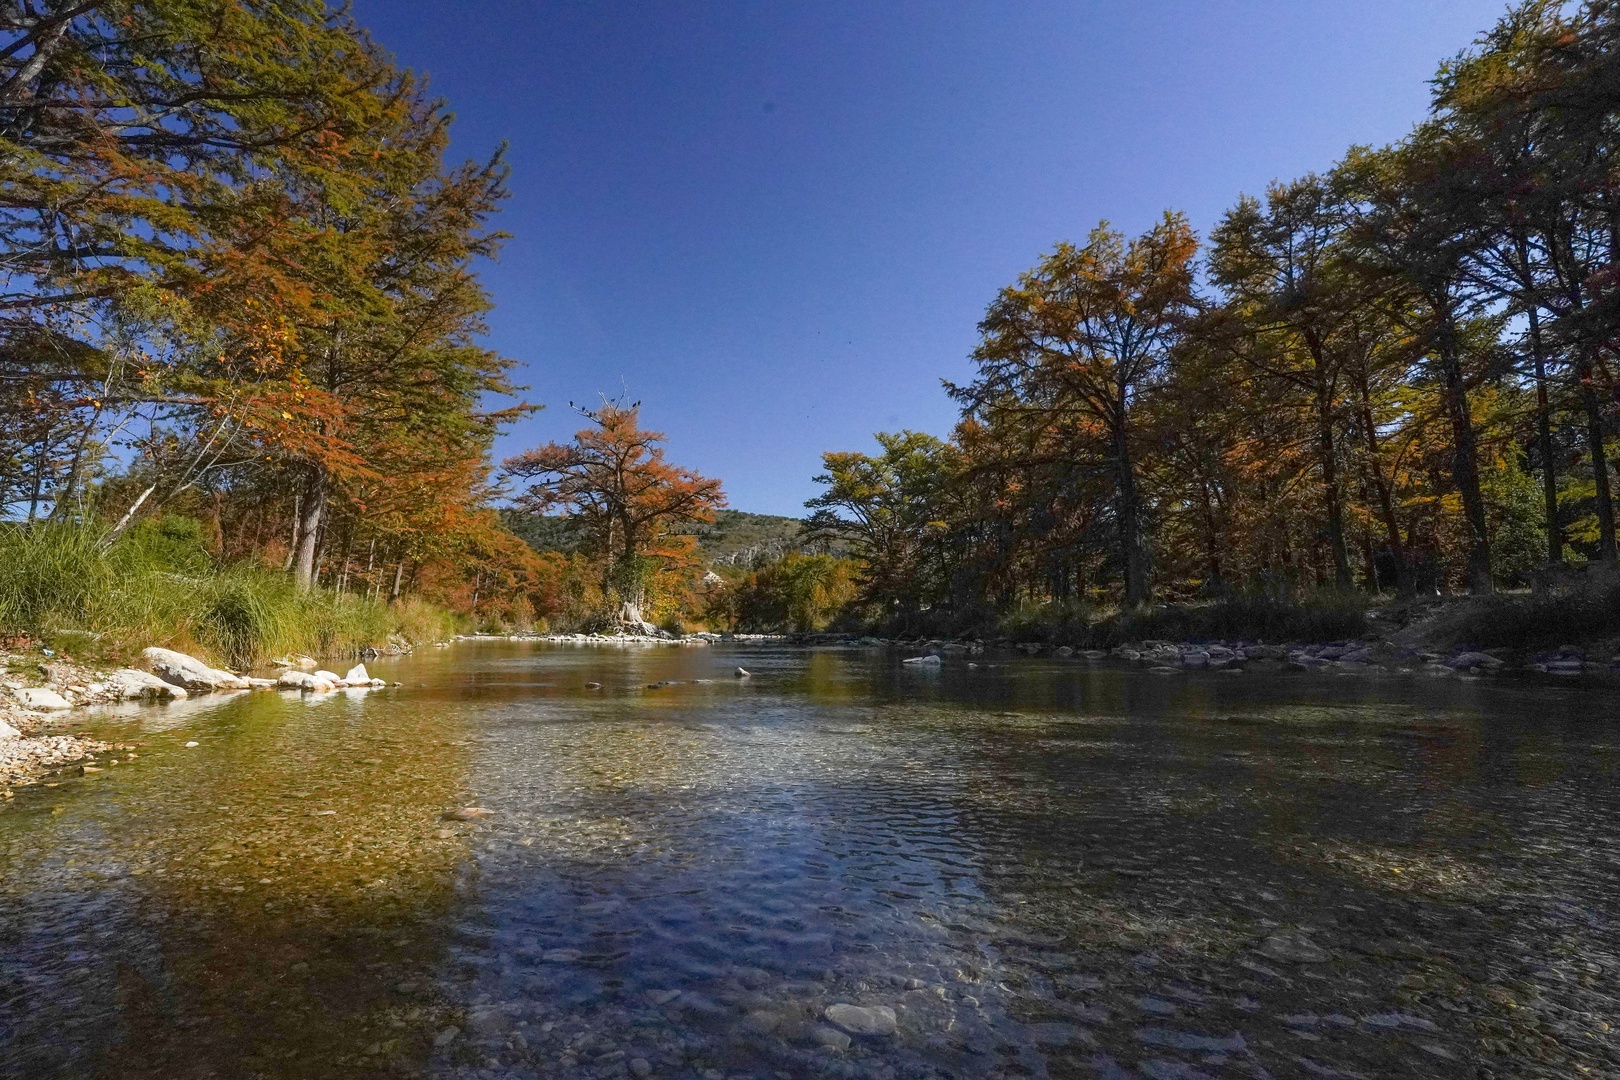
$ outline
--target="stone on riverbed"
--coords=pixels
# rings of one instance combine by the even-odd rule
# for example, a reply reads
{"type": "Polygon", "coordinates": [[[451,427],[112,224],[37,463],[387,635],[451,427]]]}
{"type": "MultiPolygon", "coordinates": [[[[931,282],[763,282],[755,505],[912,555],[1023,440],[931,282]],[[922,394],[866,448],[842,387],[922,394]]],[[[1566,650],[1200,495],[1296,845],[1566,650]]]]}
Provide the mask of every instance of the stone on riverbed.
{"type": "Polygon", "coordinates": [[[189,690],[210,691],[247,688],[247,681],[228,671],[214,668],[187,654],[160,648],[152,647],[144,650],[142,656],[149,670],[163,680],[189,690]]]}
{"type": "Polygon", "coordinates": [[[897,1026],[895,1010],[887,1006],[864,1007],[845,1003],[837,1003],[826,1008],[824,1015],[833,1024],[847,1032],[858,1035],[886,1036],[895,1034],[897,1026]]]}
{"type": "Polygon", "coordinates": [[[927,656],[911,658],[903,660],[903,664],[911,664],[931,667],[942,665],[942,659],[936,655],[927,655],[927,656]]]}
{"type": "Polygon", "coordinates": [[[1280,961],[1302,963],[1323,963],[1331,959],[1331,955],[1300,933],[1283,933],[1270,936],[1261,944],[1258,951],[1269,958],[1280,961]]]}
{"type": "Polygon", "coordinates": [[[442,815],[444,820],[464,821],[473,821],[493,816],[495,811],[480,807],[462,807],[442,815]]]}
{"type": "Polygon", "coordinates": [[[342,681],[351,686],[370,685],[373,681],[363,662],[353,667],[342,677],[342,681]]]}
{"type": "Polygon", "coordinates": [[[188,697],[188,691],[147,672],[133,669],[122,669],[113,673],[106,681],[107,687],[116,698],[123,699],[135,698],[160,700],[169,699],[183,699],[188,697]]]}
{"type": "Polygon", "coordinates": [[[58,711],[72,708],[71,703],[50,688],[17,688],[12,693],[25,708],[40,711],[58,711]]]}
{"type": "Polygon", "coordinates": [[[4,740],[18,738],[21,734],[19,730],[0,720],[0,740],[4,740]]]}
{"type": "Polygon", "coordinates": [[[734,675],[738,678],[747,678],[751,676],[751,673],[740,666],[735,669],[734,675]]]}

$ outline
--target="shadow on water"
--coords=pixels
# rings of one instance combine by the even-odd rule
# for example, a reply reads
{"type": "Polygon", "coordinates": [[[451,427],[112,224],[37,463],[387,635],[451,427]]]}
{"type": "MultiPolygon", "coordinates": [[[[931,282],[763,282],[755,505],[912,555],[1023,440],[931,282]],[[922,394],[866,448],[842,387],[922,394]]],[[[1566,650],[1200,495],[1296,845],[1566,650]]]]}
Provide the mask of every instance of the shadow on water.
{"type": "Polygon", "coordinates": [[[0,1073],[34,1076],[887,1077],[1565,1076],[1615,1074],[1617,810],[1615,705],[1597,694],[1434,680],[1155,673],[1019,659],[919,670],[880,650],[565,649],[480,642],[401,662],[402,689],[351,699],[244,697],[188,713],[101,717],[89,725],[142,745],[139,761],[24,795],[0,813],[0,1073]],[[833,1003],[894,1010],[896,1032],[848,1036],[823,1019],[833,1003]],[[487,823],[449,824],[440,814],[471,802],[498,811],[487,823]]]}

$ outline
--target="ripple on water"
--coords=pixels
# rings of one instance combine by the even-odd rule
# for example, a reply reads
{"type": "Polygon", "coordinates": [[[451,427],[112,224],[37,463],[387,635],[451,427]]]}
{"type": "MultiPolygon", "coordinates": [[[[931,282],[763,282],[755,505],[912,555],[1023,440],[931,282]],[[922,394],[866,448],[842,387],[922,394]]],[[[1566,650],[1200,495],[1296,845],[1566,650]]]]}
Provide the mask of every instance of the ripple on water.
{"type": "Polygon", "coordinates": [[[26,1064],[29,1075],[490,1076],[1137,1077],[1595,1075],[1615,1072],[1614,862],[1591,857],[1617,839],[1614,745],[1596,701],[1541,722],[1524,692],[1453,683],[1164,678],[1113,668],[1008,663],[918,680],[878,652],[677,650],[597,653],[488,644],[443,651],[399,667],[412,689],[318,707],[261,698],[154,724],[132,776],[25,795],[0,818],[0,1070],[26,1064]],[[474,805],[495,811],[487,820],[444,823],[446,810],[474,805]]]}

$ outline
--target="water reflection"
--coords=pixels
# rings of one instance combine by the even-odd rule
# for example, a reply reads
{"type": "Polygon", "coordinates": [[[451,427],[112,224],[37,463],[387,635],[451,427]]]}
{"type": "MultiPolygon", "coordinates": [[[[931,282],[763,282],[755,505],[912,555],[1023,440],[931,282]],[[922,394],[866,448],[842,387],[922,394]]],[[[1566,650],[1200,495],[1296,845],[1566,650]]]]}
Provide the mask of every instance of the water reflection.
{"type": "Polygon", "coordinates": [[[137,761],[21,797],[0,814],[0,1073],[35,1076],[627,1076],[1522,1076],[1614,1073],[1616,812],[1614,708],[1595,695],[1419,680],[1153,673],[1019,660],[918,671],[884,652],[695,649],[622,652],[477,644],[405,661],[400,691],[318,702],[252,695],[189,712],[105,716],[92,726],[142,745],[137,761]],[[860,1005],[879,1033],[851,1035],[825,1019],[831,1004],[860,1005]],[[498,812],[482,823],[445,823],[443,811],[472,802],[498,812]]]}

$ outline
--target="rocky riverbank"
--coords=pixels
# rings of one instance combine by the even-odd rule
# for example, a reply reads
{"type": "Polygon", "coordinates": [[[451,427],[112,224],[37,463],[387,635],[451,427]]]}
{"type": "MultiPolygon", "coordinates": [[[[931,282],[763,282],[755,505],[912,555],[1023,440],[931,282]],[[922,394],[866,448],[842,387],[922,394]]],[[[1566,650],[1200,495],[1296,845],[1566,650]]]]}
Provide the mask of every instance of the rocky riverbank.
{"type": "Polygon", "coordinates": [[[252,677],[212,666],[188,654],[160,648],[144,649],[141,668],[106,669],[82,663],[48,649],[0,652],[0,796],[10,799],[14,788],[30,785],[66,768],[96,769],[102,755],[133,752],[135,745],[111,744],[66,731],[77,708],[135,700],[152,703],[180,700],[196,694],[224,694],[270,690],[314,694],[356,689],[369,690],[389,685],[384,680],[373,678],[362,663],[342,675],[322,669],[312,657],[290,656],[272,662],[271,668],[283,669],[277,678],[252,677]]]}
{"type": "Polygon", "coordinates": [[[810,634],[785,639],[801,645],[892,649],[915,653],[902,662],[930,666],[955,662],[976,668],[996,656],[1021,655],[1071,662],[1121,661],[1163,672],[1199,670],[1273,672],[1293,670],[1330,673],[1403,672],[1439,676],[1603,676],[1620,678],[1620,652],[1599,646],[1565,646],[1549,650],[1526,651],[1504,648],[1480,650],[1462,645],[1441,651],[1384,639],[1325,642],[1264,643],[1247,641],[1183,642],[1148,640],[1127,643],[1105,650],[1032,642],[863,637],[833,634],[810,634]]]}

